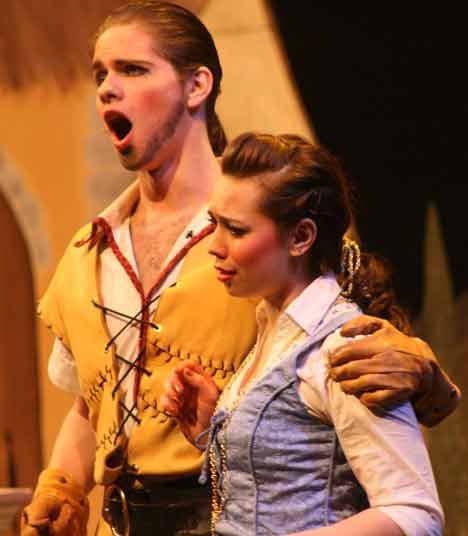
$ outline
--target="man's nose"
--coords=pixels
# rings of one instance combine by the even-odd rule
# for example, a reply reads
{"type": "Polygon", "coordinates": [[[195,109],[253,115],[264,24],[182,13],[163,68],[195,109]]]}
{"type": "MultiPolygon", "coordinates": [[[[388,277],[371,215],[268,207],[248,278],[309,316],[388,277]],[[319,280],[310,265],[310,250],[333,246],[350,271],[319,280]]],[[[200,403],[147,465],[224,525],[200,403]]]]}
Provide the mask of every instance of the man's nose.
{"type": "Polygon", "coordinates": [[[120,84],[118,79],[114,76],[112,74],[108,73],[105,79],[102,81],[97,90],[98,98],[102,103],[107,104],[115,100],[120,100],[123,95],[123,91],[120,84]]]}

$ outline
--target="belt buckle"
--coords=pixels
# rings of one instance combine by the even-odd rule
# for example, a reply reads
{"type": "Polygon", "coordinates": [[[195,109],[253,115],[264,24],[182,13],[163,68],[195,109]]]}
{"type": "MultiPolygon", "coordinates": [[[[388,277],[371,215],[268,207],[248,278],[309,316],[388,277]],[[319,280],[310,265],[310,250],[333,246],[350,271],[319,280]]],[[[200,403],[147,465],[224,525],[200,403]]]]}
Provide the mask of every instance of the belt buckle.
{"type": "Polygon", "coordinates": [[[113,536],[130,536],[130,522],[127,499],[122,488],[115,484],[110,484],[105,490],[103,503],[102,516],[105,522],[110,526],[113,536]]]}

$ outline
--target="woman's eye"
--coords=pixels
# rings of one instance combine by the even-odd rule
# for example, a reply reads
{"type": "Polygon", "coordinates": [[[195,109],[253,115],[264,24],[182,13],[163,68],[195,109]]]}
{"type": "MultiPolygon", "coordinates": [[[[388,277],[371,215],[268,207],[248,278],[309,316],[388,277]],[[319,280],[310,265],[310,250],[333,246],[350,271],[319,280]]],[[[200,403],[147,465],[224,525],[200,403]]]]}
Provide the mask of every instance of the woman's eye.
{"type": "Polygon", "coordinates": [[[247,231],[245,229],[237,227],[229,226],[228,229],[231,234],[235,237],[241,237],[246,234],[247,231]]]}
{"type": "Polygon", "coordinates": [[[132,64],[128,64],[124,66],[124,73],[130,76],[138,76],[146,73],[147,69],[143,67],[136,65],[132,64]]]}

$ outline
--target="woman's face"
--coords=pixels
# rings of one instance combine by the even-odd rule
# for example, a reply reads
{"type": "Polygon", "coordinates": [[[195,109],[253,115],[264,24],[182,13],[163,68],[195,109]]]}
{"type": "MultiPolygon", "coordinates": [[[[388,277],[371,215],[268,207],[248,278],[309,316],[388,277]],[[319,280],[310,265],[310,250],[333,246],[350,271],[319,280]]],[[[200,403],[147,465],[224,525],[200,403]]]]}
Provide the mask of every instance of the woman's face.
{"type": "Polygon", "coordinates": [[[296,284],[291,272],[291,258],[288,248],[288,239],[279,230],[275,222],[260,211],[261,200],[264,193],[264,188],[252,179],[238,179],[223,175],[216,184],[210,203],[210,214],[216,225],[210,246],[210,252],[215,258],[215,267],[218,277],[231,295],[241,297],[264,297],[280,308],[296,284]]]}

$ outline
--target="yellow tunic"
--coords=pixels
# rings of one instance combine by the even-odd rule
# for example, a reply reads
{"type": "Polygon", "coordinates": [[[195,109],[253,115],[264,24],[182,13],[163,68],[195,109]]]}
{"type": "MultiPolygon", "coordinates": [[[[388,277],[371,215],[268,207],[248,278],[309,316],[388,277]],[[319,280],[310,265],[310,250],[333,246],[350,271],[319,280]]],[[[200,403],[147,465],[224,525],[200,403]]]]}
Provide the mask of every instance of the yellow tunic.
{"type": "Polygon", "coordinates": [[[151,372],[151,376],[142,375],[138,399],[138,417],[142,420],[127,439],[124,434],[117,435],[123,417],[119,402],[119,392],[113,399],[112,392],[118,377],[118,368],[112,347],[105,351],[109,337],[103,312],[92,304],[92,300],[101,303],[98,285],[99,254],[106,242],[100,239],[95,245],[76,247],[74,243],[89,235],[92,226],[87,225],[77,233],[65,252],[49,287],[39,305],[39,315],[72,353],[77,363],[81,392],[89,408],[90,420],[96,432],[97,446],[94,475],[96,483],[109,484],[119,475],[123,460],[121,453],[127,452],[127,461],[139,474],[167,476],[184,476],[198,472],[202,462],[202,454],[185,439],[175,421],[161,412],[158,403],[164,380],[177,364],[188,359],[199,363],[212,374],[219,386],[223,387],[254,343],[256,330],[255,302],[231,297],[217,280],[207,250],[208,240],[204,239],[192,248],[185,258],[177,283],[164,292],[152,320],[157,327],[148,329],[145,368],[151,372]]]}

